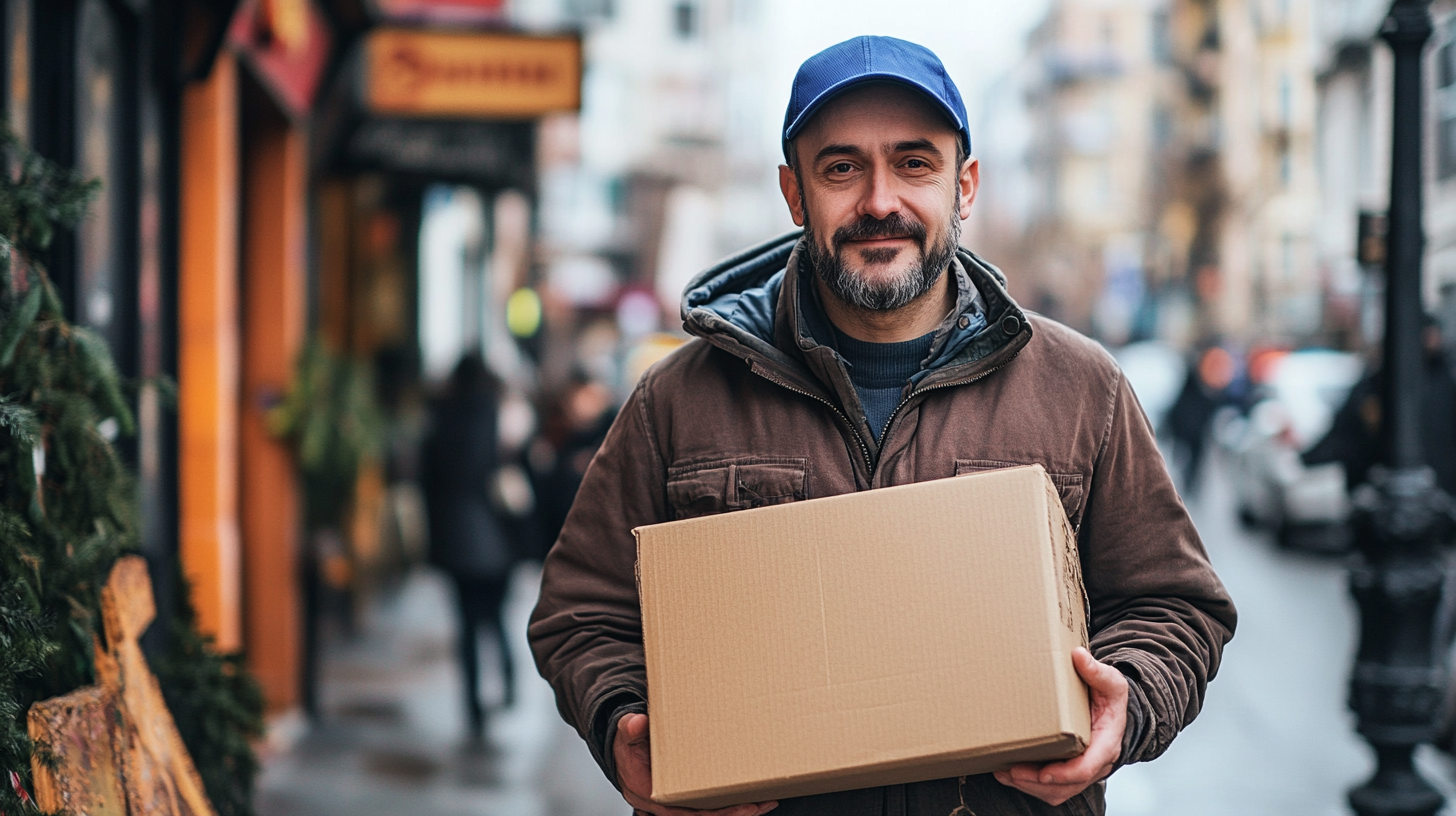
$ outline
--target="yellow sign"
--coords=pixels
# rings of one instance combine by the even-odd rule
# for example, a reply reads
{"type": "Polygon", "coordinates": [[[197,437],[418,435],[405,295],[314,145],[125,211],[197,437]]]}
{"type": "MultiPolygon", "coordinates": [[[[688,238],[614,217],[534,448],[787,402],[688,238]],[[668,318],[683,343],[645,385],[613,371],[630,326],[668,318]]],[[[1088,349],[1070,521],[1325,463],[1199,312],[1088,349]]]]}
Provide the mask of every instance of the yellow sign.
{"type": "Polygon", "coordinates": [[[367,45],[367,99],[374,113],[414,116],[473,117],[517,119],[580,109],[581,45],[578,37],[539,37],[492,33],[450,33],[384,28],[370,33],[367,45]]]}

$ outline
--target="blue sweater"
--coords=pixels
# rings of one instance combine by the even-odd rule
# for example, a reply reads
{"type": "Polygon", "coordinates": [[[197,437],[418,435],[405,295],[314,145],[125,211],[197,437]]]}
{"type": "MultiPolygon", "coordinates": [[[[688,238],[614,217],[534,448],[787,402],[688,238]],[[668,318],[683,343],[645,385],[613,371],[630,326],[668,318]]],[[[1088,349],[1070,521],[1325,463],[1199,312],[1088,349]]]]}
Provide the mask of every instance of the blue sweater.
{"type": "Polygon", "coordinates": [[[878,442],[881,438],[886,424],[903,397],[905,386],[912,376],[919,372],[929,354],[935,332],[908,341],[889,343],[860,342],[835,328],[837,350],[849,365],[849,375],[857,393],[869,425],[878,442]]]}

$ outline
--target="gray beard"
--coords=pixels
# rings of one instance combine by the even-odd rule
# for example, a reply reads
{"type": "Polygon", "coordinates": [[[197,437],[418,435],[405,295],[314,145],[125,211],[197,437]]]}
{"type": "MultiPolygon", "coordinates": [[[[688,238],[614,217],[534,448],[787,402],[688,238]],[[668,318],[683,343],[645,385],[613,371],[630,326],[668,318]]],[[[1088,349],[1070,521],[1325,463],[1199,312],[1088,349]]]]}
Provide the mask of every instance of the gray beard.
{"type": "MultiPolygon", "coordinates": [[[[885,312],[902,308],[928,292],[939,281],[955,255],[961,232],[961,223],[953,212],[948,230],[936,245],[927,249],[925,228],[917,223],[907,223],[903,216],[894,214],[882,221],[864,220],[835,231],[832,251],[822,246],[812,225],[806,217],[805,232],[808,253],[816,275],[837,298],[850,306],[864,311],[885,312]],[[848,269],[843,258],[843,241],[909,231],[917,239],[923,259],[919,265],[890,280],[873,281],[848,269]]],[[[867,264],[890,262],[898,252],[893,249],[879,249],[860,253],[867,264]]]]}

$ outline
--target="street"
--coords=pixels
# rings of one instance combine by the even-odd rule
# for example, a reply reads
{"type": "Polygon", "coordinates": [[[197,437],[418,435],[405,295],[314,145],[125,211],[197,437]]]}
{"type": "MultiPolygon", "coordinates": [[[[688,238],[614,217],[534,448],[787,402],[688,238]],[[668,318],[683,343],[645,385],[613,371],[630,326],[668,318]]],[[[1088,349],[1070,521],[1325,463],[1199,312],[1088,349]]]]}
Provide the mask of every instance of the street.
{"type": "MultiPolygon", "coordinates": [[[[555,713],[551,692],[526,660],[525,623],[533,601],[536,573],[531,569],[517,573],[508,622],[519,651],[520,702],[492,720],[488,746],[471,748],[463,740],[459,683],[452,661],[452,619],[444,580],[419,570],[393,595],[371,608],[364,629],[354,640],[335,638],[327,644],[323,676],[324,724],[267,762],[259,787],[259,816],[507,814],[514,816],[605,816],[629,812],[576,736],[555,713]]],[[[1277,551],[1265,537],[1242,529],[1233,516],[1228,476],[1220,456],[1211,459],[1203,493],[1189,504],[1211,556],[1240,609],[1240,626],[1200,716],[1162,759],[1122,769],[1108,782],[1110,816],[1334,816],[1346,813],[1345,790],[1368,777],[1372,766],[1369,750],[1356,736],[1344,704],[1356,624],[1342,560],[1277,551]]],[[[1423,771],[1450,797],[1456,794],[1449,757],[1425,748],[1417,755],[1423,771]]],[[[499,679],[485,671],[487,701],[497,696],[499,679]]]]}

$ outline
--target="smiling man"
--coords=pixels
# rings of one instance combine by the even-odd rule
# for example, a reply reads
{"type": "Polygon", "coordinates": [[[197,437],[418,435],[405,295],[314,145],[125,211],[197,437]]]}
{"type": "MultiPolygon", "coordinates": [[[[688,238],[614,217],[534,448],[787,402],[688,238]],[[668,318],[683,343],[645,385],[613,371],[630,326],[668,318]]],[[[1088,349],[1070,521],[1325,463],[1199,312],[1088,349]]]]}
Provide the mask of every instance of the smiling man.
{"type": "MultiPolygon", "coordinates": [[[[1196,713],[1235,625],[1235,612],[1176,493],[1138,403],[1114,362],[1097,344],[1046,318],[1024,312],[1008,297],[1002,272],[959,246],[961,222],[968,217],[980,181],[961,98],[937,57],[920,46],[886,37],[859,37],[806,60],[795,79],[785,120],[781,189],[801,233],[744,252],[697,277],[683,297],[684,328],[699,338],[647,372],[626,404],[592,465],[547,565],[530,635],[538,666],[556,690],[559,706],[636,813],[700,813],[653,803],[633,527],[661,522],[1038,462],[1050,473],[1077,534],[1091,612],[1091,651],[1077,649],[1072,661],[1092,693],[1093,729],[1088,750],[1074,759],[988,774],[739,806],[712,813],[748,816],[773,810],[798,816],[1102,814],[1103,780],[1119,766],[1158,757],[1196,713]]],[[[896,540],[885,540],[885,561],[896,558],[896,540]]]]}

